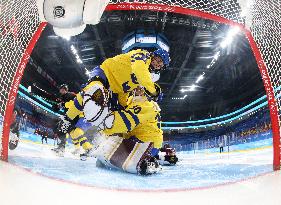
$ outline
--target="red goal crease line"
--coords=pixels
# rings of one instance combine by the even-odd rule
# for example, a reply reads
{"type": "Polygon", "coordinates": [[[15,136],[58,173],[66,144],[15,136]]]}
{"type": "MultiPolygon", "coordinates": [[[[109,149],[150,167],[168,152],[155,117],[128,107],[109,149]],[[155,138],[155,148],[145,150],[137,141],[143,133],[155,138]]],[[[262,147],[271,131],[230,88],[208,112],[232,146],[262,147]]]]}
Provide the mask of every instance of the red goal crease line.
{"type": "MultiPolygon", "coordinates": [[[[180,6],[172,6],[159,4],[137,3],[120,3],[118,4],[110,4],[106,7],[105,11],[124,10],[142,10],[159,11],[166,12],[177,13],[194,16],[215,21],[233,26],[238,26],[240,30],[244,32],[249,42],[257,62],[263,81],[267,96],[270,111],[270,115],[272,124],[273,142],[274,151],[273,164],[273,170],[280,170],[280,131],[279,122],[276,99],[275,98],[271,81],[267,70],[261,54],[255,41],[250,31],[245,28],[244,25],[238,23],[223,17],[201,11],[195,9],[179,7],[180,6]]],[[[9,95],[8,101],[6,105],[6,110],[4,118],[2,142],[2,159],[6,161],[8,160],[8,150],[9,132],[12,112],[14,107],[16,97],[19,84],[24,72],[24,70],[29,59],[31,53],[35,45],[46,25],[46,23],[41,23],[38,28],[28,46],[22,58],[13,81],[9,95]]]]}

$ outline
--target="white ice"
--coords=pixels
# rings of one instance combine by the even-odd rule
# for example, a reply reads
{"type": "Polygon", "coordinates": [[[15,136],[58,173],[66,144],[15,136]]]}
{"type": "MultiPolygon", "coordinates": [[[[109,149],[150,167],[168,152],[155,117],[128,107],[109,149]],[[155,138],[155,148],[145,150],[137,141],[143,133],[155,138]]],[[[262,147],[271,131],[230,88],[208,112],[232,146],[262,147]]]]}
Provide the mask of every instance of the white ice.
{"type": "MultiPolygon", "coordinates": [[[[256,143],[262,148],[253,150],[239,151],[235,151],[228,153],[220,154],[214,150],[201,151],[195,154],[192,152],[179,152],[178,156],[180,160],[176,166],[169,166],[164,167],[162,172],[156,175],[148,176],[144,177],[126,173],[121,171],[98,168],[95,165],[95,159],[91,159],[84,162],[79,160],[79,158],[74,156],[68,151],[64,158],[56,156],[50,149],[53,147],[50,145],[43,145],[36,143],[22,140],[17,148],[9,153],[9,162],[45,176],[61,179],[67,181],[100,188],[110,188],[122,190],[176,190],[180,190],[195,189],[214,186],[242,180],[264,174],[272,171],[272,158],[273,160],[272,146],[269,146],[272,142],[271,138],[253,143],[253,148],[256,143]]],[[[239,145],[243,148],[244,145],[239,145]]]]}
{"type": "MultiPolygon", "coordinates": [[[[33,173],[14,165],[0,161],[0,205],[7,205],[59,205],[98,204],[110,205],[108,204],[121,205],[166,204],[175,205],[180,204],[203,205],[215,205],[219,204],[236,205],[252,204],[259,205],[280,205],[281,197],[281,177],[280,172],[274,172],[255,178],[250,179],[240,182],[211,188],[174,192],[160,192],[120,191],[107,189],[103,189],[77,185],[50,179],[33,173]]],[[[205,162],[208,164],[214,164],[217,162],[210,163],[206,157],[206,160],[200,159],[201,163],[205,162]]],[[[254,151],[249,157],[244,163],[254,157],[254,151]]],[[[223,156],[219,156],[216,160],[220,161],[223,156]]],[[[196,158],[188,163],[196,162],[196,158]]],[[[48,163],[54,163],[50,159],[48,163]]],[[[261,156],[257,154],[257,158],[261,156]]],[[[197,159],[200,158],[198,154],[197,159]]]]}

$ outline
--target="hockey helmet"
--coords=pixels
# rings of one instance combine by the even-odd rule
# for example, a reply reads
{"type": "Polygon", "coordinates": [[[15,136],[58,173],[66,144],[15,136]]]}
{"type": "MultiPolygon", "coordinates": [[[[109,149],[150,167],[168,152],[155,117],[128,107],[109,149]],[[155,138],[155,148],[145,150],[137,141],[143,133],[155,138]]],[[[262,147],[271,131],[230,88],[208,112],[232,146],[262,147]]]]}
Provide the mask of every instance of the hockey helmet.
{"type": "Polygon", "coordinates": [[[159,56],[162,60],[165,66],[165,67],[169,66],[170,60],[169,54],[166,50],[162,49],[158,49],[156,50],[152,53],[156,56],[159,56]]]}
{"type": "Polygon", "coordinates": [[[63,84],[59,86],[59,89],[64,89],[68,91],[68,85],[67,84],[63,84]]]}

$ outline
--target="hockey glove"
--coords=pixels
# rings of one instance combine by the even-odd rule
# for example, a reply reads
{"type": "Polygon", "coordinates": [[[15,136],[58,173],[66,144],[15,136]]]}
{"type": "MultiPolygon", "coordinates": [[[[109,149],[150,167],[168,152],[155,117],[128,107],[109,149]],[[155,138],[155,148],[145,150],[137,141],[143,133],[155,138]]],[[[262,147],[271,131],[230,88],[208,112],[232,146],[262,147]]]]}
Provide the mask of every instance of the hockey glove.
{"type": "Polygon", "coordinates": [[[154,85],[156,90],[156,94],[154,95],[149,92],[145,87],[144,90],[145,88],[145,92],[149,100],[152,100],[156,102],[161,102],[163,98],[163,95],[161,87],[157,84],[155,83],[154,85]]]}
{"type": "Polygon", "coordinates": [[[71,119],[70,119],[66,116],[61,116],[61,118],[59,122],[58,123],[58,131],[65,134],[69,132],[73,127],[73,123],[72,123],[71,119]]]}
{"type": "Polygon", "coordinates": [[[167,161],[170,165],[174,165],[178,162],[178,158],[176,156],[172,156],[166,155],[165,157],[165,161],[167,161]]]}

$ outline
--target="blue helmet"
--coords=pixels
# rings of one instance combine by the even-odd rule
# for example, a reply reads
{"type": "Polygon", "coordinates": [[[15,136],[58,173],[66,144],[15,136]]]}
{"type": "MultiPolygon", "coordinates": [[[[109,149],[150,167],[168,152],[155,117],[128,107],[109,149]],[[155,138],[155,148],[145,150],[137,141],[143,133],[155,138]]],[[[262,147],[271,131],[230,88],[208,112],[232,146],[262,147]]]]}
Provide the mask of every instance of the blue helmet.
{"type": "Polygon", "coordinates": [[[158,49],[156,50],[152,53],[156,56],[162,57],[160,58],[162,59],[165,66],[165,67],[169,66],[170,60],[169,54],[166,50],[162,49],[158,49]]]}

